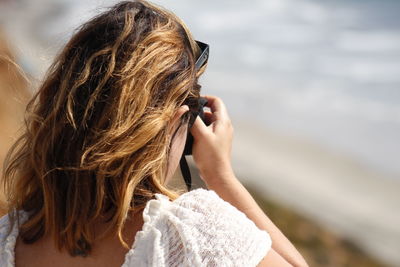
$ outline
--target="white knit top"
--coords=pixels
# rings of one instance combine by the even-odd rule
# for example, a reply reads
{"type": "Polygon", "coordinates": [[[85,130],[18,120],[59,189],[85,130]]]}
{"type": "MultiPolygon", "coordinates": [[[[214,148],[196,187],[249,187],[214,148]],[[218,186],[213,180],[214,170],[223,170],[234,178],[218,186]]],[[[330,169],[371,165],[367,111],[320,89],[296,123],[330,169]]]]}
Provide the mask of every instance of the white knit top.
{"type": "MultiPolygon", "coordinates": [[[[196,267],[205,266],[215,267],[224,266],[256,266],[271,248],[271,238],[267,232],[259,229],[246,215],[230,204],[222,199],[213,191],[199,188],[183,194],[176,200],[170,201],[166,195],[156,194],[156,199],[149,200],[143,212],[144,223],[141,231],[136,232],[134,245],[125,256],[125,261],[122,267],[141,266],[173,267],[192,266],[196,267]]],[[[6,214],[0,220],[0,262],[2,267],[15,267],[14,251],[18,230],[16,225],[7,236],[10,225],[6,214]]],[[[27,214],[20,211],[20,219],[22,224],[27,218],[27,214]]]]}

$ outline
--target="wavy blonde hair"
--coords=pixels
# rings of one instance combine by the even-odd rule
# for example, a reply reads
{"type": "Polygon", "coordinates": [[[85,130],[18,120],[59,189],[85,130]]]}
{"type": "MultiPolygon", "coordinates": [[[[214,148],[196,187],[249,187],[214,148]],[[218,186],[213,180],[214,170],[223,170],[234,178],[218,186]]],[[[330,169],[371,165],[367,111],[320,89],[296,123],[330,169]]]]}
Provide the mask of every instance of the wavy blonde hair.
{"type": "MultiPolygon", "coordinates": [[[[48,233],[52,234],[59,250],[65,249],[72,255],[88,255],[95,240],[93,229],[94,223],[105,215],[110,226],[105,233],[116,233],[122,244],[128,247],[122,236],[122,230],[129,212],[141,210],[156,193],[166,194],[172,200],[177,198],[180,192],[165,188],[164,182],[171,139],[170,129],[172,116],[183,103],[196,111],[200,88],[197,81],[205,67],[198,71],[194,70],[195,60],[199,55],[199,48],[183,22],[172,13],[145,1],[126,1],[117,4],[84,24],[77,30],[50,67],[43,83],[27,106],[25,118],[25,130],[9,151],[4,164],[3,181],[8,199],[10,218],[14,224],[18,219],[18,210],[25,210],[30,218],[20,226],[20,235],[25,243],[33,243],[48,233]]],[[[182,123],[188,122],[189,112],[182,118],[182,123]]]]}

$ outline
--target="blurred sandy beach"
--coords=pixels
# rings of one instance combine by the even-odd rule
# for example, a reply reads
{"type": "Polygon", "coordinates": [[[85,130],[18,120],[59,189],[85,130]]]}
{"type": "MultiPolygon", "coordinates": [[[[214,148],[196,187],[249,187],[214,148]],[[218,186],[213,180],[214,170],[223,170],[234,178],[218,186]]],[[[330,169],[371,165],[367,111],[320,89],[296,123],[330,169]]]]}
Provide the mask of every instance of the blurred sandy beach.
{"type": "Polygon", "coordinates": [[[400,265],[400,214],[398,210],[400,199],[400,185],[398,177],[389,177],[385,174],[376,172],[361,165],[343,155],[335,154],[307,141],[258,128],[251,124],[235,121],[235,141],[233,151],[233,159],[236,172],[243,182],[252,185],[256,191],[265,196],[274,199],[291,207],[296,211],[309,217],[338,235],[352,240],[371,255],[395,266],[400,265]]]}

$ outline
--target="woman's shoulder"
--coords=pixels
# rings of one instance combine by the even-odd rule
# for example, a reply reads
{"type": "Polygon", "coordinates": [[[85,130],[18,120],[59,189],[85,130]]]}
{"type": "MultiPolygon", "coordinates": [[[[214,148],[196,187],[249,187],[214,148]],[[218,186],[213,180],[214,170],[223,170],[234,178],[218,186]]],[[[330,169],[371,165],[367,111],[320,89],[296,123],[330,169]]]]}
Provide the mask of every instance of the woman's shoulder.
{"type": "Polygon", "coordinates": [[[144,222],[153,223],[157,222],[160,226],[172,219],[178,221],[183,224],[199,227],[203,227],[208,229],[217,228],[219,224],[235,227],[235,222],[240,222],[242,228],[244,225],[249,226],[255,226],[254,222],[249,219],[246,215],[228,202],[219,197],[219,196],[215,191],[201,188],[198,188],[180,195],[177,199],[170,201],[168,197],[162,194],[156,194],[154,199],[150,200],[147,204],[143,212],[144,222]],[[212,224],[207,226],[206,222],[212,224]]]}
{"type": "Polygon", "coordinates": [[[130,256],[132,265],[149,266],[159,265],[172,266],[172,260],[186,266],[221,266],[256,266],[271,247],[271,239],[267,232],[259,229],[246,215],[230,204],[219,197],[215,191],[199,188],[183,194],[174,201],[170,201],[166,195],[156,194],[156,198],[148,202],[143,212],[144,224],[142,230],[136,234],[134,246],[130,256]]]}
{"type": "Polygon", "coordinates": [[[192,205],[201,206],[210,205],[211,203],[223,201],[217,194],[215,191],[207,189],[202,188],[198,188],[191,191],[185,193],[179,196],[176,200],[172,201],[174,203],[178,205],[185,206],[189,206],[189,202],[192,205]]]}
{"type": "MultiPolygon", "coordinates": [[[[219,197],[219,196],[215,191],[207,189],[202,188],[198,188],[191,191],[185,193],[181,195],[176,199],[172,201],[169,201],[168,197],[162,194],[156,194],[155,199],[150,201],[161,203],[164,203],[168,206],[172,208],[173,212],[177,209],[183,211],[200,213],[203,215],[212,214],[218,213],[219,209],[223,209],[226,211],[235,212],[239,212],[240,216],[245,215],[233,206],[228,202],[219,197]]],[[[147,205],[151,206],[152,202],[147,205]]]]}

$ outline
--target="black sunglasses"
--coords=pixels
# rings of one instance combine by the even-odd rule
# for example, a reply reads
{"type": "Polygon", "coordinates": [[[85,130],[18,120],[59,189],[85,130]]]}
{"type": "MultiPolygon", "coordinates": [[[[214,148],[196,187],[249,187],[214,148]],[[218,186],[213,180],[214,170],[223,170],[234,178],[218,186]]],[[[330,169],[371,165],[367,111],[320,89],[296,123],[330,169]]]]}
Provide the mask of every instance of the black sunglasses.
{"type": "Polygon", "coordinates": [[[198,41],[196,41],[197,45],[200,47],[201,51],[201,53],[199,57],[196,61],[195,66],[196,70],[198,70],[208,61],[209,53],[209,45],[205,43],[198,41]]]}
{"type": "MultiPolygon", "coordinates": [[[[185,157],[187,155],[192,155],[192,148],[194,140],[193,136],[191,134],[189,130],[188,133],[185,146],[180,162],[181,172],[189,192],[191,189],[191,177],[190,170],[185,157]]],[[[199,41],[195,41],[201,50],[201,53],[198,59],[196,60],[195,67],[197,71],[207,63],[209,55],[209,45],[205,43],[199,41]]],[[[189,128],[192,126],[197,116],[199,116],[204,122],[204,113],[203,109],[207,103],[207,99],[200,97],[198,100],[198,110],[192,113],[189,123],[189,128]]]]}

